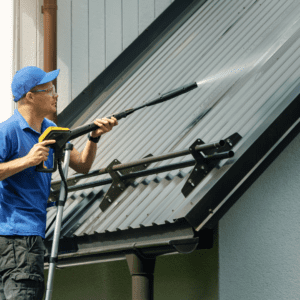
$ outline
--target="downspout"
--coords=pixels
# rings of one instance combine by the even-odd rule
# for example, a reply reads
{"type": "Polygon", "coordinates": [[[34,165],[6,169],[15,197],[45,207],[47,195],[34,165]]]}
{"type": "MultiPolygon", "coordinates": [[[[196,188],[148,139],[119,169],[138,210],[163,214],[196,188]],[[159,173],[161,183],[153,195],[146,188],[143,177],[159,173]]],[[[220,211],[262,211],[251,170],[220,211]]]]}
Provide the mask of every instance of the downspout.
{"type": "MultiPolygon", "coordinates": [[[[156,255],[153,253],[151,256],[147,257],[143,254],[139,248],[135,248],[135,243],[132,248],[134,253],[128,254],[125,255],[132,278],[132,300],[154,300],[154,271],[156,259],[156,255]]],[[[171,240],[168,242],[178,253],[185,254],[189,254],[196,250],[199,243],[199,237],[195,237],[193,238],[184,239],[178,240],[171,240]]],[[[207,245],[202,244],[203,249],[207,249],[207,245]]],[[[211,244],[209,243],[208,249],[212,248],[212,239],[211,244]]],[[[204,236],[208,233],[206,232],[204,236]]]]}
{"type": "Polygon", "coordinates": [[[126,257],[129,268],[132,278],[132,300],[153,300],[153,282],[154,276],[155,258],[145,258],[140,255],[136,254],[127,254],[126,257]]]}
{"type": "MultiPolygon", "coordinates": [[[[57,0],[44,0],[42,8],[42,12],[44,15],[43,19],[44,25],[44,71],[49,72],[57,69],[57,11],[58,7],[57,6],[57,0]]],[[[56,112],[45,117],[55,122],[58,126],[57,114],[57,110],[56,112]]],[[[57,91],[57,81],[56,78],[53,83],[57,91]]]]}

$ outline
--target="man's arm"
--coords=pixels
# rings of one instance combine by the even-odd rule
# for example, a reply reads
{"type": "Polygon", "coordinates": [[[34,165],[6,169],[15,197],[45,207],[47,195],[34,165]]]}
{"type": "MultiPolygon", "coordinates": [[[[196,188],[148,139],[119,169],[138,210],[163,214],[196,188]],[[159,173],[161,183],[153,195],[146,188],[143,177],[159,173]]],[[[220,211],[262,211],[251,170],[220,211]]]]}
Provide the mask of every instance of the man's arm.
{"type": "Polygon", "coordinates": [[[47,140],[40,143],[35,144],[27,155],[24,157],[7,162],[3,163],[0,163],[0,181],[1,181],[22,171],[27,168],[35,166],[48,159],[49,153],[49,149],[47,146],[56,142],[55,140],[47,140]]]}
{"type": "Polygon", "coordinates": [[[79,153],[74,146],[72,152],[71,150],[70,158],[70,162],[69,164],[72,169],[79,173],[87,174],[89,171],[94,161],[97,149],[97,144],[92,142],[88,140],[84,149],[82,153],[79,153]]]}
{"type": "MultiPolygon", "coordinates": [[[[81,173],[87,174],[92,166],[95,156],[97,148],[96,144],[90,141],[88,141],[84,150],[82,154],[83,159],[81,159],[81,155],[74,147],[71,153],[70,160],[70,167],[76,171],[76,172],[81,173]]],[[[0,163],[0,181],[4,180],[9,177],[14,175],[28,168],[33,166],[32,162],[26,155],[25,157],[19,158],[8,162],[0,163]]],[[[47,158],[45,155],[45,161],[47,158]]]]}
{"type": "MultiPolygon", "coordinates": [[[[70,157],[70,162],[69,164],[72,169],[79,173],[87,174],[89,171],[94,161],[97,149],[97,144],[93,142],[88,140],[86,145],[82,153],[80,153],[73,147],[70,157]]],[[[94,120],[94,124],[100,127],[92,132],[90,136],[95,138],[100,136],[105,133],[111,131],[114,126],[118,125],[117,119],[113,117],[110,119],[106,118],[94,120]]]]}
{"type": "Polygon", "coordinates": [[[0,163],[0,181],[4,180],[9,177],[14,175],[30,167],[31,167],[30,163],[26,157],[21,157],[23,158],[16,159],[8,162],[2,163],[0,163]]]}

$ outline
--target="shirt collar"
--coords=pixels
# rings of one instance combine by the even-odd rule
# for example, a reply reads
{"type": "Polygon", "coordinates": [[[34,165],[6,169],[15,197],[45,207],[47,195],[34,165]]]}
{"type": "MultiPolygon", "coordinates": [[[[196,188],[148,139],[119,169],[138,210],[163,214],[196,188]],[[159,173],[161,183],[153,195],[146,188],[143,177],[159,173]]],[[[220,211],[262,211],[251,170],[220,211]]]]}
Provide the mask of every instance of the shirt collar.
{"type": "MultiPolygon", "coordinates": [[[[28,128],[34,131],[34,132],[38,132],[36,131],[32,128],[31,128],[26,120],[20,113],[17,108],[16,110],[15,108],[14,113],[15,117],[17,120],[22,130],[25,130],[23,129],[28,128]]],[[[41,132],[43,132],[43,123],[44,125],[45,117],[42,123],[41,130],[41,132]]]]}

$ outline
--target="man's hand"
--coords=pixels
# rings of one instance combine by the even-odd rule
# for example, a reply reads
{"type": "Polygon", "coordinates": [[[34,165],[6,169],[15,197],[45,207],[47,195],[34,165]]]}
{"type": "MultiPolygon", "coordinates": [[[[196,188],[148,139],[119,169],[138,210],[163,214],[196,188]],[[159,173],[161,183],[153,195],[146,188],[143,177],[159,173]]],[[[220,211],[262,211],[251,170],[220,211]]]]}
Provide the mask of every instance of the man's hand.
{"type": "Polygon", "coordinates": [[[94,121],[94,124],[98,126],[99,128],[91,132],[93,133],[89,134],[94,138],[98,137],[107,132],[111,131],[114,126],[118,125],[118,122],[116,118],[112,117],[109,119],[105,117],[106,118],[100,119],[98,119],[94,121]]]}
{"type": "Polygon", "coordinates": [[[26,158],[30,166],[35,166],[48,159],[50,147],[46,147],[50,144],[56,143],[56,141],[54,140],[47,140],[42,142],[41,142],[34,145],[30,151],[26,156],[26,158]]]}

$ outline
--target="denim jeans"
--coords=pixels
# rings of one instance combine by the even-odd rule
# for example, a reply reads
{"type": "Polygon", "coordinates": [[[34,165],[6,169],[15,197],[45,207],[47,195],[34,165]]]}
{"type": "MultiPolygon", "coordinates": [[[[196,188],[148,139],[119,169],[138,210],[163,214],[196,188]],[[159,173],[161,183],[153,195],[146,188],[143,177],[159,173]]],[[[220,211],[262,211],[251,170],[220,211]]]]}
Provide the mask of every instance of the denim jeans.
{"type": "Polygon", "coordinates": [[[0,236],[0,300],[42,300],[45,291],[44,276],[44,256],[46,249],[43,240],[40,236],[0,236]]]}

